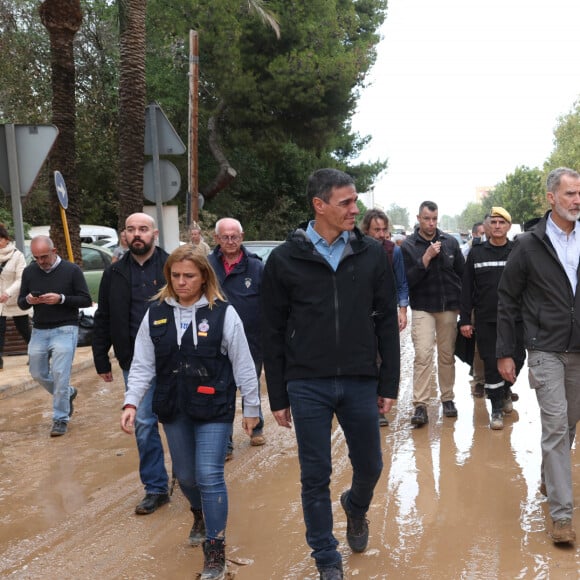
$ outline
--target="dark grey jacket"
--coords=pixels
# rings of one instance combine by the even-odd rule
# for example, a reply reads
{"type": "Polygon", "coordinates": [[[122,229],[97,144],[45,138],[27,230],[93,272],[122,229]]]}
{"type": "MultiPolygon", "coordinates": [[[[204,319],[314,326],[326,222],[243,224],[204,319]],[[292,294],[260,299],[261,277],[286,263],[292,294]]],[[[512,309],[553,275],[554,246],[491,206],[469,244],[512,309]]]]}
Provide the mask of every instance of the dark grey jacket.
{"type": "Polygon", "coordinates": [[[574,294],[565,271],[546,233],[547,212],[532,231],[519,235],[505,267],[498,289],[498,306],[496,354],[498,358],[513,357],[515,350],[515,323],[520,312],[523,318],[524,330],[524,344],[527,349],[551,352],[580,352],[580,327],[577,315],[580,311],[580,292],[574,294]]]}

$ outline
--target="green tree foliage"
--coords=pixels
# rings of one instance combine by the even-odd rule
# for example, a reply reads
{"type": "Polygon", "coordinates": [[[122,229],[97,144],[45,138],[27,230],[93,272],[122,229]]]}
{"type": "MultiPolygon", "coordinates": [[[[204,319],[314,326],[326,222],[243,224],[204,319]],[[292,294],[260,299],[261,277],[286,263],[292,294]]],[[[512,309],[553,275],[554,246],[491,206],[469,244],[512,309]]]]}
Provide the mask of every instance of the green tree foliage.
{"type": "Polygon", "coordinates": [[[483,205],[487,212],[494,206],[501,206],[511,213],[513,223],[522,224],[527,221],[542,214],[542,208],[538,201],[544,193],[543,174],[541,170],[536,168],[532,169],[525,166],[521,166],[516,168],[513,174],[507,175],[505,180],[497,185],[491,194],[484,201],[483,205]]]}
{"type": "Polygon", "coordinates": [[[407,232],[411,230],[411,222],[408,210],[394,203],[391,204],[386,212],[389,218],[391,225],[391,229],[394,224],[403,226],[407,232]]]}
{"type": "Polygon", "coordinates": [[[470,202],[458,217],[458,226],[460,231],[465,232],[471,232],[474,223],[477,223],[483,221],[486,211],[482,203],[470,202]]]}
{"type": "Polygon", "coordinates": [[[575,103],[571,112],[566,115],[559,118],[557,126],[554,132],[554,149],[544,166],[545,174],[549,173],[549,171],[558,167],[568,167],[580,170],[580,102],[575,103]]]}
{"type": "MultiPolygon", "coordinates": [[[[146,56],[147,102],[158,101],[183,140],[187,142],[188,112],[189,29],[199,32],[200,58],[199,139],[199,182],[201,189],[214,179],[219,169],[208,145],[208,121],[214,117],[220,147],[237,174],[235,182],[207,203],[202,215],[233,215],[243,222],[248,238],[282,238],[293,225],[311,216],[304,197],[306,178],[311,171],[329,165],[353,174],[359,191],[369,191],[377,175],[387,166],[385,162],[358,164],[355,160],[370,138],[352,133],[350,122],[360,90],[374,61],[379,28],[386,15],[386,0],[273,0],[263,4],[279,21],[280,37],[240,0],[148,0],[146,56]]],[[[77,72],[77,164],[83,223],[96,222],[116,227],[119,208],[117,177],[121,170],[118,161],[119,21],[116,3],[109,0],[81,0],[84,21],[75,39],[75,61],[77,72]]],[[[3,69],[3,84],[0,88],[0,116],[21,123],[50,122],[50,63],[48,37],[38,18],[38,0],[0,0],[0,57],[3,69]]],[[[41,218],[48,190],[46,172],[25,204],[25,219],[34,224],[41,218]]],[[[184,213],[187,160],[185,156],[171,158],[181,172],[183,187],[176,200],[184,213]]]]}

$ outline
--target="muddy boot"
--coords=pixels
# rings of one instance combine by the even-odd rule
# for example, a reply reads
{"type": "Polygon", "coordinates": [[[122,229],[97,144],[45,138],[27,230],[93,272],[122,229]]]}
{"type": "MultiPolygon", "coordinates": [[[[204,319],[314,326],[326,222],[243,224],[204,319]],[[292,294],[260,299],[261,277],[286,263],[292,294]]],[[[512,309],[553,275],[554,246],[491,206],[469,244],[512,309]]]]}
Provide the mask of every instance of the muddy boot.
{"type": "Polygon", "coordinates": [[[509,387],[505,387],[503,388],[504,392],[504,400],[503,409],[504,413],[508,414],[512,412],[513,410],[513,402],[511,388],[509,387]]]}
{"type": "Polygon", "coordinates": [[[195,509],[191,508],[194,518],[193,526],[192,526],[189,537],[189,544],[192,546],[198,546],[202,544],[205,539],[206,532],[204,519],[202,509],[195,509]]]}
{"type": "Polygon", "coordinates": [[[504,389],[502,388],[492,389],[486,388],[486,393],[491,402],[492,408],[490,427],[493,430],[502,430],[504,426],[503,421],[504,393],[504,389]]]}
{"type": "Polygon", "coordinates": [[[200,580],[224,580],[226,572],[225,555],[225,543],[223,539],[214,539],[212,540],[206,540],[203,544],[203,548],[205,559],[203,572],[200,577],[200,580]]]}

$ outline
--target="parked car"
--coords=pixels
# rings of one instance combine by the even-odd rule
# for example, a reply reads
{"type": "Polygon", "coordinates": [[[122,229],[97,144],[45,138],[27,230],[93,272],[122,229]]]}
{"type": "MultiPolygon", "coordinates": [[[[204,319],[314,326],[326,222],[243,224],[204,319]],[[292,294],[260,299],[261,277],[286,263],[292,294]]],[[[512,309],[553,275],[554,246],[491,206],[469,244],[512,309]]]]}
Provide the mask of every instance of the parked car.
{"type": "Polygon", "coordinates": [[[269,255],[274,248],[282,243],[281,241],[244,241],[243,244],[248,251],[257,255],[261,258],[264,263],[266,262],[269,255]]]}
{"type": "MultiPolygon", "coordinates": [[[[81,248],[83,263],[82,268],[93,302],[97,302],[98,298],[98,292],[100,283],[104,269],[112,263],[112,252],[106,248],[91,244],[82,243],[81,248]]],[[[28,263],[32,262],[32,255],[30,251],[30,240],[25,240],[25,256],[28,263]]]]}
{"type": "MultiPolygon", "coordinates": [[[[115,229],[105,226],[81,224],[80,227],[80,234],[81,242],[86,243],[95,243],[100,240],[105,240],[117,245],[118,241],[117,231],[115,229]]],[[[38,235],[49,235],[50,226],[47,225],[31,227],[28,235],[32,238],[38,235]]]]}

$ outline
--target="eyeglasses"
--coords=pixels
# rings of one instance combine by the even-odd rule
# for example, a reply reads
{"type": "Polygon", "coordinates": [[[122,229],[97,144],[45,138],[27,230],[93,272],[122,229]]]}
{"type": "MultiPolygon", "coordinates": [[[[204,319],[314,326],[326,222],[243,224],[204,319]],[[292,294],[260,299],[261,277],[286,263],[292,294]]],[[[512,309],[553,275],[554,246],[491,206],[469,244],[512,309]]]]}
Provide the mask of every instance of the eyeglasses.
{"type": "Polygon", "coordinates": [[[236,234],[237,235],[222,235],[218,236],[218,238],[221,242],[225,243],[230,242],[236,243],[240,241],[241,240],[241,236],[236,234]]]}

